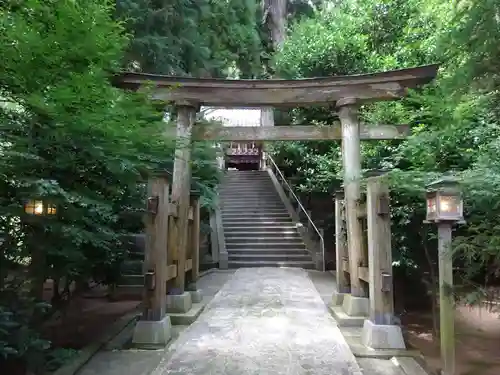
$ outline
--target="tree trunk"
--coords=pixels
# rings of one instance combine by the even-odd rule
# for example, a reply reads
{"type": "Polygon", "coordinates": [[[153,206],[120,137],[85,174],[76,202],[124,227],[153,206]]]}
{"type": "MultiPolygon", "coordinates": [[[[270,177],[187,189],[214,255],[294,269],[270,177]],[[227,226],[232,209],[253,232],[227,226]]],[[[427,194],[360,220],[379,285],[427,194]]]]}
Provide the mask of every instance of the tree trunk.
{"type": "Polygon", "coordinates": [[[277,51],[281,48],[286,36],[286,22],[287,0],[263,0],[264,12],[264,21],[267,25],[270,31],[270,35],[274,50],[277,51]]]}
{"type": "MultiPolygon", "coordinates": [[[[284,42],[286,34],[286,22],[287,0],[263,0],[264,13],[264,22],[267,26],[270,32],[270,36],[274,51],[277,52],[282,46],[284,42]]],[[[260,120],[261,126],[268,127],[274,127],[274,115],[272,107],[266,107],[261,109],[261,118],[260,120]]]]}

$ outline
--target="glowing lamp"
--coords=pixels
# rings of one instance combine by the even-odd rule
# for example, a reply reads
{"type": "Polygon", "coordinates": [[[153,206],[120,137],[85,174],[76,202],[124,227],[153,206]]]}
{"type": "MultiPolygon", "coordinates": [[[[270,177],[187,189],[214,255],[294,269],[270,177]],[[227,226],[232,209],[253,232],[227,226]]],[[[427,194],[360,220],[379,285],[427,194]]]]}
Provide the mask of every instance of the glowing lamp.
{"type": "Polygon", "coordinates": [[[427,186],[426,201],[426,222],[463,222],[463,201],[460,189],[459,184],[455,179],[450,178],[446,178],[433,182],[427,186]]]}
{"type": "Polygon", "coordinates": [[[42,200],[27,200],[24,206],[24,212],[30,215],[41,216],[45,215],[50,216],[57,214],[57,209],[55,204],[49,203],[42,200]]]}

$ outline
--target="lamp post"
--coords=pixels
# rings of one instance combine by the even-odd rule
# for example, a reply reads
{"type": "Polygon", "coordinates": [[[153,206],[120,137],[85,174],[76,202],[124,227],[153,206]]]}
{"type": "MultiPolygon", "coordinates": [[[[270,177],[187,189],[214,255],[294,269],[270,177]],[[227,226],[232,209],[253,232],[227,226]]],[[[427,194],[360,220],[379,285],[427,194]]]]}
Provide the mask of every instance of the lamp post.
{"type": "MultiPolygon", "coordinates": [[[[31,283],[31,295],[38,300],[43,298],[43,286],[46,280],[46,255],[40,245],[44,243],[44,240],[40,238],[35,238],[32,247],[30,267],[31,283]]],[[[57,207],[52,202],[40,199],[30,199],[24,202],[24,212],[32,217],[35,216],[40,217],[55,216],[57,213],[57,207]]],[[[31,218],[27,220],[32,224],[39,223],[35,226],[40,226],[39,220],[31,218]]],[[[42,231],[43,236],[47,236],[45,230],[42,231]]]]}
{"type": "Polygon", "coordinates": [[[426,201],[427,213],[425,223],[436,223],[438,228],[439,285],[440,305],[440,335],[442,370],[442,375],[455,375],[455,344],[454,321],[454,299],[452,291],[453,283],[453,266],[451,249],[452,233],[452,226],[456,223],[463,223],[463,202],[461,193],[458,182],[454,179],[450,178],[445,178],[432,183],[427,186],[426,201]]]}

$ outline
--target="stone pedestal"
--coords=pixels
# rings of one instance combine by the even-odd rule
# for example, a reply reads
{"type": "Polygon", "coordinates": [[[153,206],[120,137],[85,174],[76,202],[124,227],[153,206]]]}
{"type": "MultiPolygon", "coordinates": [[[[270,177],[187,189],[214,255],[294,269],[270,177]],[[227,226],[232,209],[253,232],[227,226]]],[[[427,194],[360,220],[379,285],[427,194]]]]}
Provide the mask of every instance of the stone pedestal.
{"type": "Polygon", "coordinates": [[[158,321],[151,321],[139,320],[136,324],[133,334],[132,341],[134,345],[166,345],[171,338],[171,322],[169,316],[165,316],[162,320],[158,321]]]}
{"type": "Polygon", "coordinates": [[[355,297],[350,294],[345,294],[343,300],[342,307],[345,313],[350,316],[369,316],[369,304],[370,302],[368,298],[362,297],[355,297]]]}
{"type": "Polygon", "coordinates": [[[197,290],[189,291],[189,292],[191,296],[192,303],[201,303],[203,299],[202,289],[198,289],[197,290]]]}
{"type": "Polygon", "coordinates": [[[227,270],[229,268],[228,265],[228,254],[227,252],[223,252],[221,251],[219,255],[219,269],[227,270]]]}
{"type": "Polygon", "coordinates": [[[191,309],[192,305],[191,292],[186,292],[176,295],[167,295],[166,304],[166,308],[168,313],[183,313],[187,312],[191,309]]]}
{"type": "Polygon", "coordinates": [[[375,324],[369,320],[365,320],[363,327],[361,340],[363,345],[375,349],[406,349],[406,346],[403,337],[402,331],[400,327],[395,325],[379,325],[375,324]]]}
{"type": "Polygon", "coordinates": [[[343,306],[344,296],[348,294],[344,293],[341,293],[336,291],[335,290],[332,296],[332,303],[331,301],[332,306],[343,306]]]}

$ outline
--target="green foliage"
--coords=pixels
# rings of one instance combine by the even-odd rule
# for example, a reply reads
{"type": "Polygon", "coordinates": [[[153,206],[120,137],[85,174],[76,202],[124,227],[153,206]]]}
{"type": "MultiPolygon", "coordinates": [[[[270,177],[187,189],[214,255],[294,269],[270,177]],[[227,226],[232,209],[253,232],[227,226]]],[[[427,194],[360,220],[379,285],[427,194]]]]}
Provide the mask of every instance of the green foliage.
{"type": "MultiPolygon", "coordinates": [[[[2,4],[0,10],[0,43],[2,54],[0,65],[0,150],[1,154],[0,169],[2,192],[0,199],[0,231],[3,235],[0,253],[0,356],[7,358],[38,359],[27,364],[38,372],[42,363],[52,369],[65,357],[49,351],[50,344],[39,336],[40,327],[53,311],[63,307],[70,296],[69,285],[74,281],[78,285],[90,281],[110,283],[116,278],[119,264],[125,255],[121,241],[125,233],[141,231],[140,219],[133,222],[124,214],[142,209],[144,202],[144,182],[151,173],[172,164],[174,142],[164,138],[163,113],[157,112],[144,95],[123,92],[111,86],[110,76],[121,67],[125,51],[130,44],[122,25],[114,20],[115,2],[94,0],[76,1],[69,0],[51,1],[27,0],[2,4]],[[49,217],[25,215],[23,204],[34,197],[57,206],[57,215],[49,217]],[[46,312],[40,312],[38,308],[43,293],[42,284],[46,278],[64,281],[46,312]]],[[[194,170],[196,182],[204,194],[210,197],[219,177],[210,161],[213,152],[205,145],[194,149],[194,170]]]]}
{"type": "Polygon", "coordinates": [[[127,59],[130,66],[138,66],[143,71],[151,73],[222,77],[234,72],[234,68],[239,68],[243,76],[253,76],[260,71],[260,54],[261,44],[258,27],[258,3],[254,0],[196,0],[155,1],[149,0],[118,0],[117,5],[117,16],[125,21],[126,28],[133,36],[127,59]]]}
{"type": "MultiPolygon", "coordinates": [[[[436,0],[359,0],[326,6],[322,11],[294,26],[282,52],[275,59],[276,69],[288,78],[351,74],[409,67],[436,62],[442,63],[438,78],[431,87],[411,93],[406,100],[363,105],[360,112],[362,120],[368,123],[407,123],[411,125],[413,135],[403,142],[362,143],[363,167],[391,169],[395,263],[423,276],[431,268],[436,266],[436,243],[433,229],[423,227],[425,183],[443,173],[451,171],[462,178],[466,202],[467,225],[458,229],[455,238],[458,265],[464,272],[465,280],[483,281],[498,277],[500,258],[498,247],[499,208],[496,202],[500,201],[498,179],[500,170],[498,163],[500,114],[498,110],[498,78],[499,64],[497,40],[500,35],[497,1],[459,1],[457,5],[436,0]]],[[[277,144],[274,150],[276,158],[299,187],[306,191],[330,191],[342,174],[338,144],[319,142],[291,142],[285,145],[277,144]]],[[[337,120],[334,108],[297,109],[287,114],[293,123],[304,124],[319,122],[331,124],[337,120]]]]}

